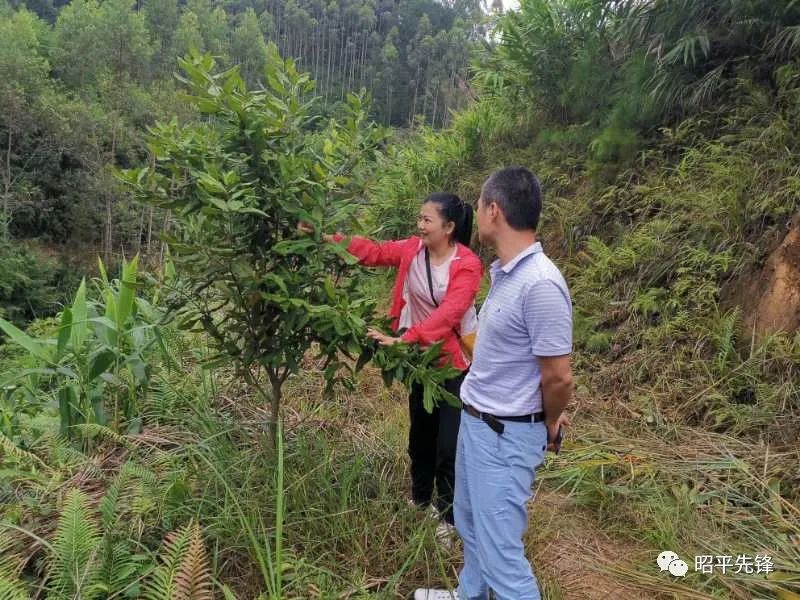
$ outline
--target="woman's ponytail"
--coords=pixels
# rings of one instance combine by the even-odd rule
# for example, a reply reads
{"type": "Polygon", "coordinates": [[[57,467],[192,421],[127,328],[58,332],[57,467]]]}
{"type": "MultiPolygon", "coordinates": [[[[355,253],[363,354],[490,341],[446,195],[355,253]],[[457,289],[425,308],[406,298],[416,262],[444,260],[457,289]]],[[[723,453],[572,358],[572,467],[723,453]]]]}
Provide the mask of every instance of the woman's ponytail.
{"type": "Polygon", "coordinates": [[[456,221],[456,227],[454,231],[454,236],[457,241],[466,246],[469,247],[471,243],[472,237],[473,219],[474,213],[472,205],[461,201],[462,213],[462,218],[460,223],[456,221]]]}

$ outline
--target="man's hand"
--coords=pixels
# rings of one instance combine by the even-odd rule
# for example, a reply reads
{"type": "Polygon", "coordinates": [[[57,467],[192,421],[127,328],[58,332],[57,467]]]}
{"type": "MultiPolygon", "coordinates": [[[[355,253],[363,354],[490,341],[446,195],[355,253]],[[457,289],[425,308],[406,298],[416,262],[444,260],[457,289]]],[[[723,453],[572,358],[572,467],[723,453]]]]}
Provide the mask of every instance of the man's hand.
{"type": "Polygon", "coordinates": [[[561,442],[557,439],[558,434],[560,429],[571,425],[571,419],[566,413],[562,413],[555,422],[547,425],[547,438],[548,442],[547,446],[547,450],[557,453],[560,449],[561,442]]]}
{"type": "Polygon", "coordinates": [[[390,346],[403,341],[400,337],[395,337],[389,336],[381,332],[371,328],[369,328],[367,334],[368,337],[377,341],[381,345],[386,346],[390,346]]]}

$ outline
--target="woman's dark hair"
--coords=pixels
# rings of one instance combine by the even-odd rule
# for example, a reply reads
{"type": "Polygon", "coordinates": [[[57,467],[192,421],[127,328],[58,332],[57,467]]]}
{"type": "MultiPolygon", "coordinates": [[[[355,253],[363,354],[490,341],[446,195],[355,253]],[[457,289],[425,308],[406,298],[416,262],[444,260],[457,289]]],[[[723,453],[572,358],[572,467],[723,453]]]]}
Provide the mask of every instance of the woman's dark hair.
{"type": "Polygon", "coordinates": [[[453,222],[455,226],[451,239],[457,241],[466,246],[469,246],[472,238],[473,210],[472,206],[462,201],[457,195],[446,192],[436,192],[431,194],[425,199],[424,203],[430,202],[436,204],[439,212],[445,222],[453,222]]]}

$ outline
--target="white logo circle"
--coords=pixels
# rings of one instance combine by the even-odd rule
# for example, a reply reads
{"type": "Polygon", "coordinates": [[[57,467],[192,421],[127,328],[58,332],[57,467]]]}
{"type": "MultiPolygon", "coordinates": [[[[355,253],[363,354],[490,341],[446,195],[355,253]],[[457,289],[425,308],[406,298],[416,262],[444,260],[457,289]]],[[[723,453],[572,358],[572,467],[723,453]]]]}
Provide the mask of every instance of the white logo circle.
{"type": "Polygon", "coordinates": [[[665,571],[669,569],[669,564],[673,561],[679,559],[678,555],[671,551],[662,551],[657,558],[657,563],[661,571],[665,571]]]}

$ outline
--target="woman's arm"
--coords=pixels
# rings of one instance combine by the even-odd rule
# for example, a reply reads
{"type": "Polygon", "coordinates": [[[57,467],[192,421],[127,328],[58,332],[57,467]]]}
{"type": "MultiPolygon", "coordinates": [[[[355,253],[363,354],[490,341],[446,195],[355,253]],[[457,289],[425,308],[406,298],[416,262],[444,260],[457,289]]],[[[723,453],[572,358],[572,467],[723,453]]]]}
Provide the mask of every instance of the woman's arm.
{"type": "MultiPolygon", "coordinates": [[[[403,255],[403,247],[408,241],[407,239],[378,242],[363,237],[353,236],[346,250],[358,259],[360,264],[366,266],[395,267],[399,266],[403,255]]],[[[331,236],[331,242],[338,243],[345,239],[345,236],[337,233],[331,236]]]]}
{"type": "MultiPolygon", "coordinates": [[[[382,266],[386,267],[399,266],[403,253],[403,246],[408,240],[397,240],[378,242],[363,237],[353,236],[346,250],[358,259],[360,264],[367,266],[382,266]]],[[[337,232],[336,234],[322,234],[322,239],[329,243],[339,243],[347,237],[337,232]]],[[[306,234],[314,234],[314,227],[301,221],[297,227],[298,232],[306,234]]]]}

